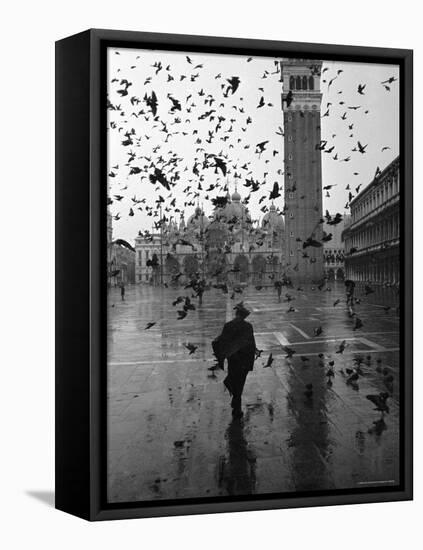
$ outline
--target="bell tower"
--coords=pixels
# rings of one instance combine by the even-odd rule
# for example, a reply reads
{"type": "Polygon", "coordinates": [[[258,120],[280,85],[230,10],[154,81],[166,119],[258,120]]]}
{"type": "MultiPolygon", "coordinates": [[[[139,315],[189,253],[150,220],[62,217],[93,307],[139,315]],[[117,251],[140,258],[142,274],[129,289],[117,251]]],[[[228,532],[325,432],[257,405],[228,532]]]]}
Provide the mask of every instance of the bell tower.
{"type": "Polygon", "coordinates": [[[303,248],[303,242],[310,237],[321,242],[323,230],[320,221],[322,217],[321,130],[321,102],[322,96],[320,89],[321,61],[298,59],[283,59],[281,63],[281,78],[283,83],[282,106],[284,121],[284,156],[285,242],[286,275],[295,281],[309,282],[320,280],[324,276],[323,253],[323,246],[303,248]]]}

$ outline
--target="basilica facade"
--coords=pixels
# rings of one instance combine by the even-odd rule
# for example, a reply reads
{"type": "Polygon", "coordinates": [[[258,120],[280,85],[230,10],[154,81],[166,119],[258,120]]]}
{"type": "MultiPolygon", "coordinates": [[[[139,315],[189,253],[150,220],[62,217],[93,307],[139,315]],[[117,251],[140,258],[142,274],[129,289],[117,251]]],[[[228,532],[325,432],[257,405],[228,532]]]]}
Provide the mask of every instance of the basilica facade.
{"type": "Polygon", "coordinates": [[[231,196],[228,191],[225,206],[215,208],[211,216],[206,216],[202,208],[198,205],[193,214],[185,221],[183,214],[178,221],[174,220],[161,225],[161,230],[153,233],[139,233],[135,239],[136,259],[136,283],[177,285],[184,284],[196,276],[219,283],[224,282],[235,285],[271,286],[285,271],[285,229],[283,216],[272,203],[269,210],[259,222],[252,219],[247,207],[243,202],[241,196],[236,189],[231,196]]]}

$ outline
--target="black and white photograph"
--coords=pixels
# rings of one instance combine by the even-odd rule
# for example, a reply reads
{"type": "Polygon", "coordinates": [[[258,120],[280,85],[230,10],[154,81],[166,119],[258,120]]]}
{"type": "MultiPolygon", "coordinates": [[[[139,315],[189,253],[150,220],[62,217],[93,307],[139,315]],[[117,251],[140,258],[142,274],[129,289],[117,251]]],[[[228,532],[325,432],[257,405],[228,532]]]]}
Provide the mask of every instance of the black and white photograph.
{"type": "Polygon", "coordinates": [[[423,36],[418,3],[303,1],[297,6],[275,0],[255,2],[160,0],[153,2],[99,0],[63,2],[23,0],[4,4],[2,15],[2,226],[3,232],[1,384],[2,453],[1,546],[7,549],[196,550],[262,550],[283,547],[318,550],[413,550],[420,536],[423,494],[419,343],[423,289],[419,282],[419,248],[423,238],[423,191],[419,153],[422,145],[423,111],[417,98],[423,83],[423,74],[413,60],[423,56],[423,36]]]}
{"type": "Polygon", "coordinates": [[[115,47],[107,47],[107,219],[107,503],[114,504],[159,501],[301,494],[397,487],[401,484],[400,261],[401,232],[400,75],[399,65],[294,57],[270,57],[115,47]]]}
{"type": "Polygon", "coordinates": [[[100,0],[61,2],[24,0],[5,4],[2,14],[2,224],[3,234],[1,383],[2,453],[1,546],[7,549],[196,550],[262,550],[283,547],[318,550],[415,550],[422,515],[423,403],[420,399],[419,338],[423,292],[419,279],[419,246],[423,240],[422,191],[419,158],[423,109],[418,100],[423,74],[413,60],[423,58],[423,36],[417,3],[304,1],[298,6],[274,0],[251,2],[160,0],[152,2],[100,0]]]}

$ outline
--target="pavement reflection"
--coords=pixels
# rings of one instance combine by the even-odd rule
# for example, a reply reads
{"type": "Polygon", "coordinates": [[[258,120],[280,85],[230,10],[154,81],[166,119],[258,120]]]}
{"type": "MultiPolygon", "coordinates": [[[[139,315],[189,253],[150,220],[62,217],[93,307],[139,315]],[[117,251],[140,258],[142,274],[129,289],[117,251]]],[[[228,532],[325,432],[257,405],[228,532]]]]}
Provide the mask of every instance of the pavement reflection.
{"type": "Polygon", "coordinates": [[[228,495],[234,495],[253,494],[255,491],[256,478],[255,473],[255,464],[256,460],[253,452],[249,447],[244,435],[244,423],[243,419],[233,419],[230,423],[225,433],[225,438],[227,441],[227,453],[220,460],[219,485],[224,487],[228,495]]]}
{"type": "Polygon", "coordinates": [[[108,314],[108,499],[114,502],[299,491],[386,485],[399,483],[399,318],[397,313],[398,297],[394,289],[378,289],[367,298],[357,286],[357,313],[363,321],[363,328],[355,331],[347,310],[343,285],[331,283],[328,291],[305,287],[303,291],[289,290],[292,300],[288,302],[284,294],[279,305],[274,289],[246,289],[241,297],[252,311],[249,319],[254,327],[257,347],[264,351],[247,379],[243,396],[244,418],[232,421],[228,395],[222,384],[225,373],[208,371],[212,363],[211,342],[233,311],[234,301],[216,289],[205,293],[203,304],[179,322],[172,302],[185,290],[136,286],[128,288],[123,303],[117,288],[110,291],[108,314]],[[388,393],[389,413],[380,412],[366,396],[388,393]],[[262,368],[271,352],[274,360],[271,368],[262,368]],[[187,341],[197,346],[192,355],[184,345],[187,341]],[[286,358],[286,345],[296,351],[291,358],[286,358]],[[146,330],[146,324],[155,321],[155,325],[146,330]],[[295,311],[287,312],[292,303],[295,311]]]}

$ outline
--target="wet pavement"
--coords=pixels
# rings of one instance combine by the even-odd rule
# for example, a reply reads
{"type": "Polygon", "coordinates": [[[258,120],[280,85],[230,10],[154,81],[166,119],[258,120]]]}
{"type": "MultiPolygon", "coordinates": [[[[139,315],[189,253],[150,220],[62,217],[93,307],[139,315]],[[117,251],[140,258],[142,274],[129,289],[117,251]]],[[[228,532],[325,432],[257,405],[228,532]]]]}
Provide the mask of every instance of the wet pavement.
{"type": "Polygon", "coordinates": [[[304,285],[304,291],[284,289],[282,300],[287,292],[295,299],[278,303],[274,289],[247,289],[233,300],[216,288],[205,293],[203,303],[181,320],[176,320],[179,307],[171,305],[178,295],[189,295],[189,290],[158,288],[138,285],[126,288],[125,302],[121,301],[119,289],[110,289],[108,313],[109,340],[108,361],[108,501],[113,502],[352,488],[398,484],[399,480],[399,318],[397,314],[398,297],[394,289],[380,289],[368,296],[358,287],[355,294],[361,301],[355,309],[364,326],[356,331],[346,309],[343,283],[328,283],[329,291],[304,285]],[[252,312],[248,319],[254,326],[257,347],[264,351],[247,379],[243,396],[244,419],[232,420],[229,397],[222,383],[225,373],[208,371],[213,362],[210,341],[219,334],[224,322],[232,317],[234,303],[242,299],[252,312]],[[388,391],[389,414],[382,415],[365,396],[388,391]],[[188,342],[198,347],[192,356],[183,344],[188,342]],[[289,359],[282,347],[288,346],[297,352],[289,359]],[[271,352],[275,360],[270,368],[263,368],[271,352]],[[335,353],[344,339],[346,347],[343,353],[335,353]],[[319,326],[324,330],[317,337],[313,331],[319,326]],[[144,330],[148,322],[157,322],[151,329],[144,330]],[[307,384],[312,384],[312,392],[307,391],[307,384]],[[335,376],[327,376],[332,367],[335,376]]]}

